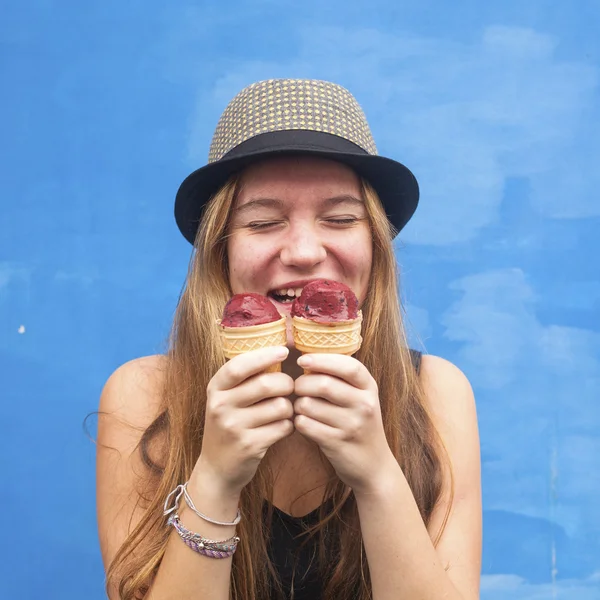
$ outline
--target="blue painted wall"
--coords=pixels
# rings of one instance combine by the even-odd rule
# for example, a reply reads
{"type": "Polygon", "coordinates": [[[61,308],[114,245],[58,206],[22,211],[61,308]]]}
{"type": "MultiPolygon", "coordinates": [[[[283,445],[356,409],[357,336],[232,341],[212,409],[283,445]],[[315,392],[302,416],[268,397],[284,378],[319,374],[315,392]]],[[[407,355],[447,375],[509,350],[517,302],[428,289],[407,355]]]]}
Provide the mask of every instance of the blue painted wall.
{"type": "Polygon", "coordinates": [[[486,600],[600,599],[600,517],[596,508],[600,492],[600,272],[598,268],[600,217],[600,93],[600,5],[596,0],[508,2],[374,0],[368,3],[233,0],[227,7],[180,1],[85,2],[40,0],[6,1],[0,10],[0,462],[2,474],[3,543],[0,548],[0,598],[102,598],[103,576],[95,529],[93,444],[85,437],[81,422],[96,406],[102,384],[113,369],[130,358],[162,351],[191,250],[175,228],[172,216],[173,196],[182,177],[204,161],[214,125],[229,98],[246,84],[269,77],[314,77],[334,80],[350,88],[365,108],[381,152],[406,161],[422,184],[422,205],[397,246],[414,340],[421,338],[427,350],[455,361],[471,378],[478,398],[482,444],[485,522],[482,598],[486,600]]]}

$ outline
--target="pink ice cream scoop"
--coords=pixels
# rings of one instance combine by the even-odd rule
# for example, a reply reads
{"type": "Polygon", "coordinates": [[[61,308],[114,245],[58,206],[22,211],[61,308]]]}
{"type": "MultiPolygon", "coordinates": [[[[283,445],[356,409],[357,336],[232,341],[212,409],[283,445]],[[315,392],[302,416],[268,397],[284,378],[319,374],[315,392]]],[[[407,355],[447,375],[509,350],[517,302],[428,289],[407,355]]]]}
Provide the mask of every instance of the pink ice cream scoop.
{"type": "Polygon", "coordinates": [[[319,279],[311,282],[304,287],[300,296],[293,301],[291,311],[292,317],[299,317],[320,323],[329,323],[355,320],[358,316],[358,299],[352,290],[343,283],[325,279],[319,279]]]}
{"type": "Polygon", "coordinates": [[[225,306],[221,322],[221,325],[227,327],[244,327],[258,325],[272,322],[280,320],[281,316],[273,304],[267,297],[257,293],[243,293],[232,296],[225,306]]]}

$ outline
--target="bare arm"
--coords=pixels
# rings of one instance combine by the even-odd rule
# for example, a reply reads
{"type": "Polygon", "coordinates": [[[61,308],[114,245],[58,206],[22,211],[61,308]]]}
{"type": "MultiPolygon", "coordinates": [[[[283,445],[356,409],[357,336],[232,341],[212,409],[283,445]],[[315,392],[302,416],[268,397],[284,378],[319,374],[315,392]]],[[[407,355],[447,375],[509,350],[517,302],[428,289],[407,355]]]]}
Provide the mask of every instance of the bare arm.
{"type": "MultiPolygon", "coordinates": [[[[160,568],[147,598],[149,600],[185,600],[189,599],[218,600],[229,600],[229,594],[232,558],[214,559],[195,553],[182,542],[176,532],[172,531],[160,568]]],[[[188,487],[190,495],[199,500],[194,502],[199,510],[217,520],[230,522],[235,518],[240,495],[230,494],[214,488],[215,480],[200,471],[195,471],[188,487]]],[[[214,540],[226,540],[235,534],[235,527],[216,526],[201,519],[186,507],[178,512],[186,528],[214,540]]]]}
{"type": "MultiPolygon", "coordinates": [[[[139,498],[136,490],[138,478],[148,474],[142,462],[137,446],[142,433],[158,414],[160,407],[161,357],[146,357],[123,365],[109,379],[101,395],[98,440],[97,465],[97,490],[98,522],[102,554],[106,570],[129,533],[135,528],[143,513],[143,507],[138,505],[139,498]]],[[[232,559],[212,560],[194,553],[179,540],[176,533],[172,532],[156,579],[147,597],[151,600],[200,597],[226,600],[229,595],[229,582],[232,559]]],[[[190,493],[203,499],[198,504],[198,509],[220,520],[232,520],[237,510],[237,498],[221,498],[209,481],[197,481],[190,493]]],[[[205,523],[189,510],[182,508],[179,515],[187,528],[199,532],[212,539],[225,539],[233,534],[233,528],[224,528],[205,523]]],[[[113,581],[108,590],[110,600],[120,597],[113,581]]]]}
{"type": "MultiPolygon", "coordinates": [[[[136,527],[144,511],[137,489],[140,479],[149,475],[137,448],[142,433],[158,415],[160,408],[160,390],[163,372],[163,356],[150,356],[128,362],[115,371],[105,384],[100,400],[99,409],[96,463],[97,516],[100,545],[104,565],[106,570],[129,533],[136,527]]],[[[118,599],[118,591],[112,584],[108,589],[110,599],[118,599]]]]}
{"type": "Polygon", "coordinates": [[[481,508],[479,443],[474,398],[466,377],[452,364],[440,358],[423,357],[422,378],[432,419],[447,449],[454,473],[455,493],[450,517],[437,549],[432,543],[450,503],[449,477],[445,477],[445,486],[428,531],[422,519],[410,487],[385,438],[377,386],[367,369],[354,358],[331,354],[303,355],[297,362],[304,367],[309,366],[311,372],[296,379],[295,426],[298,431],[316,442],[333,465],[340,479],[354,490],[366,554],[370,570],[374,600],[477,600],[481,557],[481,508]]]}
{"type": "Polygon", "coordinates": [[[480,453],[474,398],[468,381],[458,369],[443,359],[426,356],[423,360],[422,375],[434,422],[449,453],[455,480],[455,492],[451,515],[438,546],[434,548],[432,541],[442,522],[449,502],[450,492],[447,483],[427,532],[405,477],[395,461],[391,462],[381,471],[379,487],[356,495],[365,547],[372,579],[374,600],[394,600],[400,597],[410,600],[475,600],[479,598],[479,582],[481,563],[481,520],[480,453]]]}
{"type": "MultiPolygon", "coordinates": [[[[275,363],[273,349],[265,349],[230,361],[215,377],[207,407],[207,421],[202,453],[191,475],[188,489],[199,511],[219,521],[232,521],[237,511],[240,491],[249,480],[269,446],[292,431],[290,401],[283,398],[263,399],[291,393],[293,381],[282,373],[260,374],[268,365],[275,363]]],[[[137,486],[139,478],[148,478],[137,447],[143,432],[159,413],[162,376],[162,357],[147,357],[123,365],[108,380],[101,396],[97,462],[97,499],[99,534],[104,565],[106,569],[130,532],[134,529],[143,514],[144,507],[139,505],[137,486]]],[[[228,600],[232,558],[214,559],[199,554],[187,547],[173,529],[158,571],[146,599],[151,600],[228,600]]],[[[179,513],[185,527],[210,539],[223,540],[233,536],[234,528],[213,525],[199,518],[183,504],[179,513]]],[[[116,582],[111,582],[108,591],[110,600],[119,599],[116,582]]]]}

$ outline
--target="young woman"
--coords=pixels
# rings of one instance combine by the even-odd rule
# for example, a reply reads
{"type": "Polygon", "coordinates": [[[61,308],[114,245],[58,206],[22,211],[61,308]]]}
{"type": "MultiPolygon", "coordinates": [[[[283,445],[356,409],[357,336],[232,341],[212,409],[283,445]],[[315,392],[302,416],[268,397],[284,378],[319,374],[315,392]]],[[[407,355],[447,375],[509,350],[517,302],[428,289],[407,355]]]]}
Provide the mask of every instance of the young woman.
{"type": "Polygon", "coordinates": [[[413,175],[400,163],[378,156],[362,112],[349,92],[331,83],[308,80],[270,80],[247,87],[229,104],[217,127],[207,165],[186,178],[176,197],[176,220],[183,235],[195,245],[187,281],[178,305],[168,354],[135,359],[111,375],[101,395],[98,439],[97,480],[99,533],[110,598],[157,600],[262,600],[266,598],[392,600],[474,600],[478,597],[481,554],[481,505],[479,447],[475,403],[469,383],[460,370],[445,360],[409,350],[403,329],[392,240],[417,208],[418,188],[413,175]],[[291,299],[309,282],[320,277],[346,283],[357,295],[363,315],[362,346],[354,356],[297,353],[288,330],[288,348],[263,348],[225,361],[215,323],[232,293],[256,292],[269,297],[281,314],[289,316],[291,299]],[[177,520],[164,513],[177,502],[177,520]],[[282,372],[264,371],[282,361],[282,372]],[[185,482],[188,501],[180,493],[185,482]]]}

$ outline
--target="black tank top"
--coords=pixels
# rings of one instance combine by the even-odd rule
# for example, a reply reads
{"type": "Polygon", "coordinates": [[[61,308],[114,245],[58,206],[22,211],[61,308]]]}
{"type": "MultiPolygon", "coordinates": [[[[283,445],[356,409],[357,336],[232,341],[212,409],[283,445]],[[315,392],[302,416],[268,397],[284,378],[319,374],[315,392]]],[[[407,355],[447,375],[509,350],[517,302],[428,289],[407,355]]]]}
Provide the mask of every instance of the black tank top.
{"type": "MultiPolygon", "coordinates": [[[[318,556],[316,545],[318,537],[314,536],[311,540],[303,545],[305,537],[301,535],[305,530],[319,521],[319,508],[301,517],[293,517],[273,506],[273,513],[269,549],[270,558],[281,580],[286,600],[291,597],[292,580],[294,592],[293,600],[322,600],[322,579],[319,573],[318,556]]],[[[411,357],[415,368],[419,373],[421,361],[421,352],[411,350],[411,357]]],[[[325,503],[325,509],[332,503],[328,499],[325,503]]],[[[265,505],[265,514],[268,509],[265,505]]]]}

